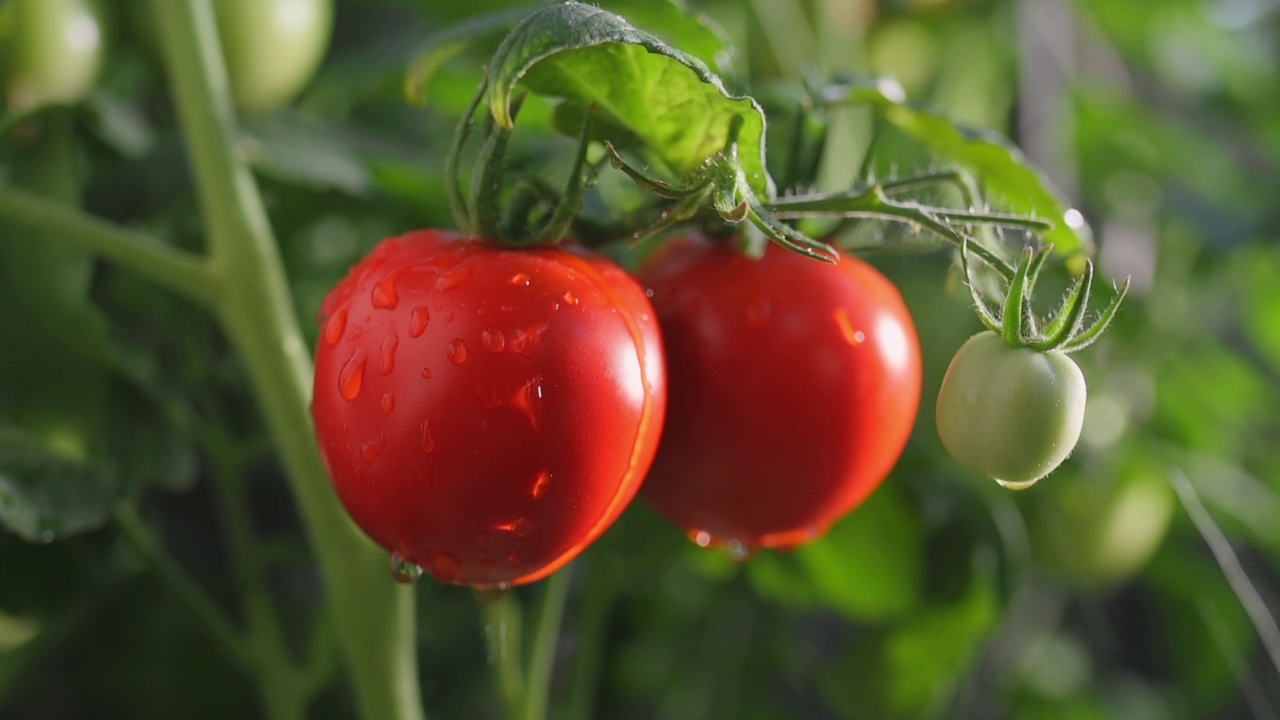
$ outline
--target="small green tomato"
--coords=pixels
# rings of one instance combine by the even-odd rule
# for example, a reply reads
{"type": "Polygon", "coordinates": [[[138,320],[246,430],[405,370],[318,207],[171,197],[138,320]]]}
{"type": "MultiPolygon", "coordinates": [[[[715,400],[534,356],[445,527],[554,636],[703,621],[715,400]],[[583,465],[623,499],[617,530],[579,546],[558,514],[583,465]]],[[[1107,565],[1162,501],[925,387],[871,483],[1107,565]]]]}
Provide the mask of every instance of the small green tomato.
{"type": "Polygon", "coordinates": [[[103,33],[95,5],[87,0],[9,0],[0,4],[0,72],[7,104],[12,111],[23,112],[43,105],[76,103],[90,89],[101,67],[103,59],[103,33]]]}
{"type": "Polygon", "coordinates": [[[946,373],[938,397],[936,417],[940,438],[948,452],[960,463],[989,476],[1007,488],[1018,489],[1027,488],[1062,463],[1074,449],[1081,431],[1086,399],[1086,382],[1078,366],[1063,352],[1042,352],[1026,347],[1013,347],[994,332],[986,331],[970,338],[957,352],[946,373]]]}
{"type": "Polygon", "coordinates": [[[333,0],[215,0],[214,5],[235,105],[243,112],[251,114],[269,113],[289,104],[311,79],[320,65],[329,43],[333,20],[333,0]]]}

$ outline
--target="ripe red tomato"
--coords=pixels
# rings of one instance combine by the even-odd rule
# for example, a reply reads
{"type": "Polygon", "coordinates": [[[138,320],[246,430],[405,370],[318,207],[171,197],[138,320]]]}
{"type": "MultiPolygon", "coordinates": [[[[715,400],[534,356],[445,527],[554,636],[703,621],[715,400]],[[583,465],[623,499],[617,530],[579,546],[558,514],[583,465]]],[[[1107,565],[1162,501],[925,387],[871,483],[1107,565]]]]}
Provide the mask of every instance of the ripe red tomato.
{"type": "Polygon", "coordinates": [[[919,347],[913,323],[897,289],[870,265],[846,256],[833,267],[772,246],[758,262],[742,255],[727,244],[686,236],[668,244],[644,265],[639,275],[650,288],[667,349],[670,401],[666,431],[642,495],[661,513],[686,530],[699,545],[726,544],[734,551],[793,546],[819,537],[835,521],[860,504],[888,474],[904,448],[917,413],[922,383],[919,347]]]}
{"type": "Polygon", "coordinates": [[[610,262],[577,249],[511,250],[431,229],[384,241],[331,292],[322,306],[312,411],[321,448],[338,495],[359,526],[398,560],[418,564],[443,582],[483,587],[525,583],[545,577],[573,559],[616,520],[638,489],[652,461],[665,415],[666,383],[661,340],[651,306],[637,283],[610,262]]]}

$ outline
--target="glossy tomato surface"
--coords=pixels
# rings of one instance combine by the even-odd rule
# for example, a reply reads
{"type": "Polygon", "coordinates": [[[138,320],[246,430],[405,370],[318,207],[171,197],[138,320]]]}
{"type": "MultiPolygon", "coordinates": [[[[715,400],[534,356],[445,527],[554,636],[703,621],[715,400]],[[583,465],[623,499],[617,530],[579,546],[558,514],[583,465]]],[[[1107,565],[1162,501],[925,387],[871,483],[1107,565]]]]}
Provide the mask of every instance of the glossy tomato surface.
{"type": "Polygon", "coordinates": [[[89,0],[9,0],[0,4],[0,72],[3,76],[8,107],[16,111],[25,111],[44,104],[71,103],[80,100],[92,85],[102,65],[104,38],[98,12],[89,0]]]}
{"type": "Polygon", "coordinates": [[[328,46],[332,28],[333,0],[214,0],[214,5],[233,95],[237,107],[250,114],[271,112],[289,103],[311,79],[320,65],[328,46]]]}
{"type": "Polygon", "coordinates": [[[650,304],[638,284],[612,263],[582,251],[563,249],[505,250],[443,232],[423,231],[384,241],[333,290],[323,305],[312,411],[321,448],[338,495],[356,522],[394,556],[419,565],[444,582],[485,587],[536,581],[566,564],[607,529],[634,496],[651,463],[662,428],[667,393],[661,340],[650,304]]]}
{"type": "Polygon", "coordinates": [[[921,363],[915,327],[897,289],[873,267],[846,256],[834,267],[773,246],[756,262],[727,245],[692,236],[670,242],[643,266],[640,277],[651,288],[667,350],[670,396],[667,426],[654,468],[644,487],[644,498],[701,544],[723,543],[746,548],[793,546],[818,537],[834,522],[862,502],[885,478],[901,454],[916,418],[921,390],[921,363]]]}

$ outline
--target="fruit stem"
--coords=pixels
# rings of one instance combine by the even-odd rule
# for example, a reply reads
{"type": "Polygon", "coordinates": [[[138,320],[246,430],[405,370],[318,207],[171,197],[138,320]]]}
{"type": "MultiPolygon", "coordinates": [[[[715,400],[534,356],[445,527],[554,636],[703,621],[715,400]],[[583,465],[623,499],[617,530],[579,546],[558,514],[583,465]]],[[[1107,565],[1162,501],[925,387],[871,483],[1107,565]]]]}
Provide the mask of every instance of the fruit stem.
{"type": "Polygon", "coordinates": [[[521,661],[521,633],[522,611],[519,601],[510,590],[478,591],[475,595],[481,606],[483,627],[490,665],[495,669],[506,716],[510,720],[521,720],[525,704],[525,683],[521,661]]]}
{"type": "Polygon", "coordinates": [[[536,625],[528,665],[528,678],[522,720],[544,720],[546,716],[550,681],[554,664],[555,652],[568,596],[572,569],[571,565],[555,573],[543,583],[543,593],[537,613],[536,625]]]}
{"type": "Polygon", "coordinates": [[[346,515],[332,490],[316,442],[308,410],[312,372],[311,359],[294,310],[282,262],[256,183],[236,149],[237,129],[210,0],[152,0],[185,140],[190,154],[218,292],[215,311],[245,367],[269,429],[280,452],[292,490],[318,560],[362,716],[374,720],[421,720],[422,714],[416,660],[413,591],[390,580],[385,554],[364,537],[346,515]]]}

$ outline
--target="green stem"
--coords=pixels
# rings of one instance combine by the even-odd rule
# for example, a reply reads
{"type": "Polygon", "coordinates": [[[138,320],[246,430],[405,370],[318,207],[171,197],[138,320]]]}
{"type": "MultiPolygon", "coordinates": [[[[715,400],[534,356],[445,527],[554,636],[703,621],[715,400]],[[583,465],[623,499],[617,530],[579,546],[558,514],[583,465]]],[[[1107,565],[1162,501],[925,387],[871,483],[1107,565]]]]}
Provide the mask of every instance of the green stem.
{"type": "Polygon", "coordinates": [[[385,553],[368,541],[349,519],[333,493],[317,447],[308,411],[312,373],[311,360],[295,315],[279,252],[254,179],[236,151],[236,128],[210,0],[152,0],[192,165],[216,275],[222,286],[217,307],[219,318],[249,375],[271,433],[281,454],[290,484],[325,579],[337,629],[362,716],[374,720],[420,720],[422,713],[417,671],[412,589],[397,585],[389,577],[385,553]]]}
{"type": "Polygon", "coordinates": [[[93,217],[67,205],[21,190],[6,188],[0,190],[0,215],[67,241],[71,244],[97,254],[139,274],[176,293],[206,305],[214,301],[216,285],[208,262],[190,253],[164,244],[148,235],[131,231],[93,217]]]}
{"type": "Polygon", "coordinates": [[[525,682],[521,665],[521,630],[522,612],[518,600],[511,591],[477,592],[477,598],[481,604],[485,638],[488,651],[489,661],[496,671],[507,720],[520,720],[525,703],[525,682]]]}
{"type": "Polygon", "coordinates": [[[253,653],[241,634],[224,613],[189,575],[166,554],[148,530],[133,508],[121,505],[115,512],[113,520],[125,539],[152,569],[158,577],[201,621],[211,637],[231,659],[244,668],[252,670],[255,666],[253,653]]]}
{"type": "Polygon", "coordinates": [[[572,565],[554,574],[545,581],[543,594],[537,617],[537,624],[529,659],[523,720],[542,720],[546,717],[550,680],[554,664],[555,652],[568,596],[572,565]]]}
{"type": "Polygon", "coordinates": [[[570,698],[565,720],[590,720],[594,715],[594,708],[602,662],[606,629],[617,592],[616,578],[617,571],[613,556],[597,554],[591,560],[588,583],[583,594],[581,616],[578,631],[578,641],[571,683],[570,698]]]}

